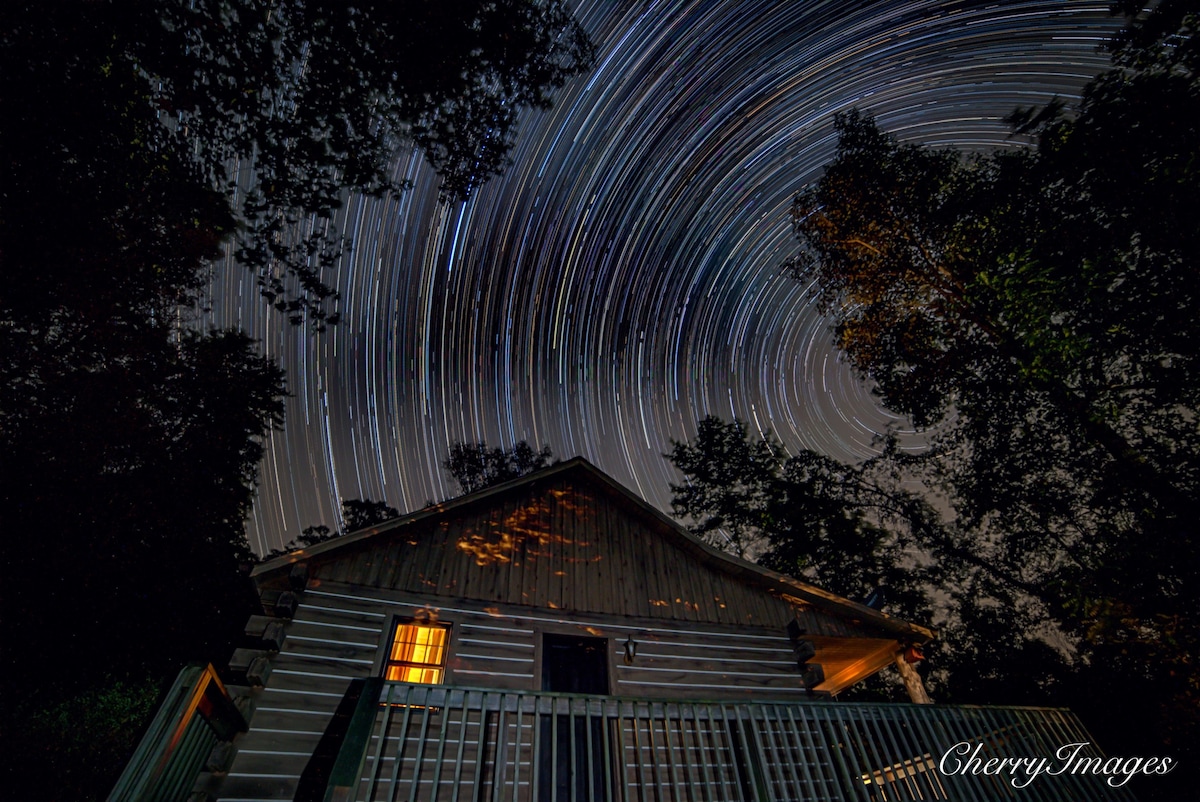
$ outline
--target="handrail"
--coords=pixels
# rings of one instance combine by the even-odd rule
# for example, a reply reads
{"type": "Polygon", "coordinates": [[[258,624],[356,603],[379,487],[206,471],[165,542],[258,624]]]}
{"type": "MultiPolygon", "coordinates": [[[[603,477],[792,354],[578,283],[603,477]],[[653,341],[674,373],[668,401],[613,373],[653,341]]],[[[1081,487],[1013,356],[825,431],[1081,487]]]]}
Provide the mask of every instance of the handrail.
{"type": "Polygon", "coordinates": [[[186,798],[213,747],[219,742],[231,740],[236,733],[247,729],[246,721],[233,703],[211,664],[194,663],[183,668],[176,678],[108,798],[108,802],[152,802],[186,798]]]}
{"type": "Polygon", "coordinates": [[[796,799],[901,802],[921,800],[1133,800],[1127,788],[1112,788],[1095,775],[1040,776],[1020,790],[995,774],[941,774],[938,760],[957,743],[969,742],[985,762],[992,757],[1051,757],[1063,744],[1089,743],[1080,754],[1101,756],[1076,718],[1063,709],[791,701],[674,701],[384,682],[377,701],[359,705],[338,764],[358,770],[355,784],[339,779],[338,794],[357,800],[479,800],[483,802],[578,802],[595,799],[607,802],[771,802],[796,799]]]}
{"type": "Polygon", "coordinates": [[[346,737],[331,770],[329,783],[324,802],[347,802],[362,775],[362,770],[383,687],[383,680],[376,678],[364,680],[364,686],[351,718],[346,737]]]}

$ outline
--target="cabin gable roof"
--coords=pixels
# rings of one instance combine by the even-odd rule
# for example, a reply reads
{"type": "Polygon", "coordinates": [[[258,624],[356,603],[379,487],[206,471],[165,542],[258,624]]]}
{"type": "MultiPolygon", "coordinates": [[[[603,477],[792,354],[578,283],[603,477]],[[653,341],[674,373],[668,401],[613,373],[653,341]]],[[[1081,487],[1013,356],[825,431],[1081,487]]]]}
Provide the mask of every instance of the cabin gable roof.
{"type": "Polygon", "coordinates": [[[438,596],[460,597],[498,605],[514,604],[586,612],[703,622],[777,627],[797,617],[813,636],[885,638],[913,642],[929,641],[933,632],[884,614],[801,581],[768,570],[712,548],[582,458],[572,459],[520,478],[271,560],[257,567],[252,574],[261,587],[278,580],[294,562],[307,561],[313,582],[349,583],[438,596]]]}

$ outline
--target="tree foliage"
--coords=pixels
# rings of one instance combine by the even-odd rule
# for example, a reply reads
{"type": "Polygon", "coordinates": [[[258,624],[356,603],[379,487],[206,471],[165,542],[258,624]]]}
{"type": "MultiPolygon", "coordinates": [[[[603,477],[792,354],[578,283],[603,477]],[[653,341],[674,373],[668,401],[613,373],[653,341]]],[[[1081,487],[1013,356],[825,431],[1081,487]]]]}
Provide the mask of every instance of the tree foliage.
{"type": "Polygon", "coordinates": [[[87,759],[78,758],[81,741],[28,741],[30,730],[55,738],[72,730],[42,725],[74,700],[118,691],[123,683],[171,676],[186,660],[224,660],[257,602],[246,573],[253,559],[244,536],[265,430],[281,418],[282,376],[274,364],[255,354],[253,344],[241,333],[185,334],[175,341],[142,333],[149,341],[135,353],[113,354],[85,340],[61,343],[88,357],[79,364],[44,365],[28,382],[31,392],[14,400],[22,386],[6,383],[0,440],[4,453],[0,496],[5,524],[3,579],[3,672],[10,687],[37,690],[5,699],[3,741],[13,769],[55,772],[64,782],[46,797],[84,799],[107,792],[131,742],[114,728],[98,733],[87,759]]]}
{"type": "Polygon", "coordinates": [[[332,529],[327,525],[322,524],[309,526],[303,529],[301,535],[290,541],[283,548],[275,549],[262,557],[263,562],[286,554],[297,549],[307,548],[358,530],[381,524],[400,516],[399,511],[383,502],[376,502],[369,499],[344,499],[342,503],[342,516],[345,523],[345,530],[332,529]]]}
{"type": "MultiPolygon", "coordinates": [[[[63,611],[116,573],[183,564],[200,543],[213,550],[194,572],[225,575],[250,557],[241,532],[265,432],[280,421],[283,375],[236,332],[201,332],[195,315],[210,281],[209,263],[233,242],[246,255],[259,248],[263,287],[288,314],[325,316],[318,262],[289,231],[299,220],[328,216],[348,186],[372,192],[392,189],[386,161],[399,136],[410,136],[426,147],[447,178],[447,192],[465,193],[502,166],[518,108],[549,103],[549,93],[588,61],[591,45],[560,2],[338,4],[228,0],[223,2],[19,3],[8,11],[0,39],[0,119],[3,123],[0,255],[6,273],[0,299],[0,444],[5,448],[3,497],[8,532],[53,531],[52,545],[17,543],[6,568],[20,578],[4,591],[21,612],[6,621],[29,635],[51,617],[35,600],[42,584],[50,586],[51,609],[73,629],[103,634],[63,611]],[[253,185],[236,187],[230,164],[253,163],[253,185]],[[288,263],[298,277],[301,297],[283,298],[288,263]],[[148,556],[170,548],[166,562],[148,556]]],[[[139,614],[119,606],[104,613],[135,622],[139,614]]]]}
{"type": "MultiPolygon", "coordinates": [[[[442,176],[445,197],[465,197],[505,166],[520,109],[549,106],[551,92],[590,63],[593,48],[561,0],[361,2],[357,3],[245,0],[137,1],[122,3],[19,3],[8,11],[2,36],[6,169],[13,214],[28,221],[68,220],[100,235],[146,233],[141,216],[156,224],[153,255],[143,261],[176,267],[164,277],[128,271],[110,291],[117,296],[127,279],[170,279],[171,292],[193,301],[204,279],[189,260],[194,248],[173,259],[172,238],[212,249],[233,234],[239,260],[255,270],[266,297],[292,318],[337,319],[321,268],[346,247],[330,224],[347,188],[376,194],[401,189],[390,173],[389,160],[402,139],[416,142],[442,176]]],[[[53,289],[88,289],[69,268],[78,260],[56,258],[61,246],[39,259],[38,244],[59,245],[49,236],[23,250],[40,269],[24,277],[51,299],[53,289]]],[[[118,236],[118,249],[98,252],[100,260],[132,251],[132,243],[118,236]]]]}
{"type": "MultiPolygon", "coordinates": [[[[690,523],[692,532],[737,555],[738,538],[728,536],[732,527],[760,564],[861,602],[880,590],[885,612],[938,627],[938,638],[927,648],[922,668],[926,682],[937,701],[1018,704],[1054,704],[1053,692],[1061,690],[1070,674],[1063,653],[1046,642],[1045,609],[1015,577],[974,550],[923,496],[903,486],[892,450],[858,465],[846,465],[806,449],[789,457],[772,435],[753,438],[741,421],[725,422],[711,416],[700,421],[694,441],[675,444],[667,456],[686,480],[673,488],[673,514],[690,523]]],[[[898,684],[884,681],[851,690],[851,698],[907,698],[898,684]]]]}
{"type": "Polygon", "coordinates": [[[761,553],[769,554],[778,544],[775,528],[781,490],[776,484],[783,470],[785,456],[781,446],[772,439],[750,440],[742,422],[727,424],[710,415],[699,422],[697,439],[692,443],[673,442],[671,452],[666,456],[685,477],[684,484],[672,485],[672,511],[677,517],[690,520],[693,533],[715,546],[743,558],[753,557],[761,553]]]}
{"type": "Polygon", "coordinates": [[[41,768],[44,752],[53,749],[58,759],[53,776],[44,782],[53,786],[43,797],[77,800],[89,799],[108,792],[118,779],[128,757],[136,747],[145,724],[154,713],[165,689],[154,678],[126,679],[109,677],[96,684],[82,684],[61,700],[55,700],[22,722],[23,730],[14,750],[7,752],[14,771],[41,768]]]}
{"type": "Polygon", "coordinates": [[[448,457],[442,464],[458,485],[460,494],[466,494],[520,477],[551,464],[552,454],[549,445],[536,452],[526,441],[520,441],[509,449],[497,447],[491,448],[485,443],[467,443],[457,442],[452,445],[448,457]]]}
{"type": "MultiPolygon", "coordinates": [[[[1197,414],[1200,386],[1197,318],[1200,237],[1191,212],[1200,205],[1200,77],[1197,73],[1196,4],[1165,1],[1134,20],[1114,51],[1115,68],[1092,81],[1072,116],[1057,107],[1012,116],[1018,132],[1034,137],[1037,147],[973,155],[898,143],[860,112],[838,116],[839,150],[820,181],[797,197],[792,214],[802,250],[790,268],[818,286],[822,305],[834,322],[836,342],[891,408],[932,429],[935,444],[926,455],[903,466],[945,496],[961,549],[994,570],[976,576],[1001,610],[1013,598],[1035,601],[1043,622],[1069,637],[1079,669],[1097,683],[1114,672],[1155,705],[1168,747],[1179,750],[1198,741],[1194,711],[1200,706],[1200,627],[1194,613],[1200,598],[1200,543],[1194,530],[1194,510],[1200,498],[1197,414]]],[[[1011,625],[1031,631],[1037,615],[1011,625]]]]}
{"type": "Polygon", "coordinates": [[[376,502],[369,499],[350,499],[343,501],[342,506],[346,532],[352,532],[369,527],[378,525],[400,516],[399,511],[383,502],[376,502]]]}
{"type": "Polygon", "coordinates": [[[443,175],[446,197],[463,197],[503,166],[520,108],[547,105],[551,92],[588,62],[591,45],[560,1],[345,3],[232,0],[31,3],[8,5],[0,32],[0,330],[0,499],[5,527],[3,666],[14,687],[38,687],[38,695],[5,701],[4,746],[54,705],[90,692],[92,685],[171,674],[183,660],[224,658],[256,602],[243,571],[253,560],[243,533],[265,434],[281,420],[283,374],[240,332],[205,330],[199,315],[214,277],[212,262],[231,252],[255,271],[265,296],[293,321],[334,322],[338,313],[321,269],[346,245],[328,223],[348,188],[379,194],[398,189],[387,164],[399,140],[414,140],[443,175]]]}
{"type": "Polygon", "coordinates": [[[752,556],[769,568],[807,579],[840,595],[863,600],[875,589],[885,588],[893,608],[914,616],[929,610],[923,593],[920,566],[904,557],[910,553],[912,532],[903,526],[882,527],[877,520],[895,520],[894,510],[885,509],[883,495],[877,495],[874,506],[866,495],[872,487],[862,471],[808,450],[789,457],[772,435],[752,439],[741,421],[727,423],[711,415],[699,422],[696,439],[689,443],[675,442],[667,457],[686,479],[681,485],[671,485],[673,514],[691,522],[691,531],[714,545],[742,557],[752,556]],[[876,512],[877,522],[868,519],[868,510],[876,512]]]}
{"type": "MultiPolygon", "coordinates": [[[[252,558],[242,533],[262,453],[261,434],[282,417],[282,375],[273,363],[254,354],[252,343],[241,333],[223,332],[205,336],[186,334],[179,343],[161,340],[157,348],[38,375],[38,403],[25,405],[20,419],[6,418],[3,496],[6,524],[5,596],[11,613],[4,620],[12,642],[36,643],[45,664],[35,670],[73,676],[74,655],[82,651],[111,669],[139,667],[146,659],[174,661],[185,655],[198,657],[242,622],[213,615],[213,606],[228,605],[236,618],[249,587],[239,567],[252,558]],[[148,605],[149,587],[164,594],[159,603],[148,605]],[[156,643],[156,649],[130,650],[129,643],[156,643]]],[[[6,649],[5,659],[14,669],[33,670],[17,652],[6,649]]]]}

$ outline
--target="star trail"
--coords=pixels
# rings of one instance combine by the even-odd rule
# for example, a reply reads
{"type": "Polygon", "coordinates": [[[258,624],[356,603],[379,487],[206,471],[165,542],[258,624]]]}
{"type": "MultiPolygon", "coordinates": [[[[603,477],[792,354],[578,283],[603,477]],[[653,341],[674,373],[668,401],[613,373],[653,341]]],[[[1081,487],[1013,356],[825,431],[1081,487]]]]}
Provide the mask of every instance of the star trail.
{"type": "Polygon", "coordinates": [[[905,423],[882,409],[838,357],[808,288],[779,271],[794,249],[787,212],[793,194],[817,177],[834,150],[833,114],[859,106],[903,140],[972,150],[1014,145],[1002,120],[1015,107],[1076,98],[1083,84],[1108,63],[1099,46],[1119,25],[1102,2],[666,2],[622,3],[588,0],[575,11],[598,47],[595,67],[556,94],[554,109],[524,114],[508,171],[467,202],[439,203],[436,178],[417,152],[398,153],[395,170],[413,189],[389,199],[348,197],[339,224],[355,243],[332,277],[342,299],[343,323],[323,334],[290,326],[265,306],[246,270],[215,270],[212,323],[245,327],[286,367],[290,392],[286,425],[270,438],[248,537],[259,552],[279,546],[313,523],[338,524],[338,498],[372,498],[409,511],[453,492],[440,465],[453,441],[548,444],[561,459],[581,454],[664,510],[677,475],[662,455],[706,414],[742,418],[761,431],[774,431],[789,448],[809,447],[848,461],[869,456],[876,433],[905,423]]]}

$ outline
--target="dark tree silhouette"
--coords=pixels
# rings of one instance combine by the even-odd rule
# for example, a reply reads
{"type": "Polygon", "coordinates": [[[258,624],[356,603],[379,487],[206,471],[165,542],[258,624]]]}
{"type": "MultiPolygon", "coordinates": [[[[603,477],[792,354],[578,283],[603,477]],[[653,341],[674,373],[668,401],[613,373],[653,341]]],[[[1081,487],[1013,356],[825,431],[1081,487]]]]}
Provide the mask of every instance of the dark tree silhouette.
{"type": "MultiPolygon", "coordinates": [[[[115,688],[141,688],[172,672],[187,658],[224,660],[255,602],[242,569],[254,561],[243,534],[265,433],[280,420],[283,376],[242,334],[204,329],[200,319],[213,261],[231,250],[253,270],[267,299],[294,321],[334,322],[337,312],[321,268],[345,244],[326,224],[348,188],[377,193],[398,190],[387,161],[402,137],[417,141],[443,176],[446,196],[463,197],[503,166],[519,109],[548,104],[550,92],[587,63],[591,45],[560,1],[356,3],[236,0],[18,3],[7,5],[0,33],[0,374],[0,487],[5,543],[1,582],[5,681],[39,691],[4,699],[6,767],[65,780],[57,798],[80,800],[103,794],[121,766],[118,758],[75,759],[71,772],[47,765],[55,749],[22,737],[57,714],[115,688]]],[[[139,692],[129,692],[130,709],[138,709],[139,692]]]]}
{"type": "MultiPolygon", "coordinates": [[[[120,564],[133,577],[142,566],[140,550],[167,537],[182,555],[191,536],[226,549],[223,565],[249,558],[238,531],[253,487],[260,435],[278,420],[282,377],[237,334],[191,330],[208,278],[208,265],[236,233],[242,250],[288,244],[274,235],[296,215],[329,213],[345,188],[388,190],[386,155],[402,127],[429,149],[453,192],[465,192],[501,166],[517,108],[548,103],[549,92],[586,63],[591,46],[560,2],[446,3],[265,3],[231,0],[226,2],[20,3],[8,10],[0,39],[0,116],[3,126],[0,256],[6,269],[0,305],[0,441],[5,451],[3,499],[8,532],[56,531],[50,551],[14,549],[11,571],[67,563],[69,572],[120,564]],[[235,194],[225,172],[229,160],[254,154],[255,187],[235,194]]],[[[28,572],[5,593],[34,620],[38,603],[23,595],[47,576],[28,572]]],[[[82,599],[103,580],[52,580],[53,596],[82,599]]],[[[299,277],[314,314],[327,294],[314,274],[299,277]]],[[[274,277],[284,255],[269,252],[262,263],[274,277]]],[[[277,298],[288,313],[303,313],[306,302],[277,298]]]]}
{"type": "Polygon", "coordinates": [[[345,532],[351,532],[380,524],[400,516],[399,511],[383,502],[376,502],[369,499],[350,499],[342,501],[343,515],[345,523],[345,532]]]}
{"type": "Polygon", "coordinates": [[[337,530],[323,524],[306,527],[299,536],[279,549],[275,549],[263,556],[262,561],[281,556],[297,549],[306,548],[339,537],[344,534],[380,524],[400,516],[399,511],[383,502],[376,502],[369,499],[348,499],[342,501],[342,516],[345,522],[345,530],[337,530]]]}
{"type": "Polygon", "coordinates": [[[239,260],[256,271],[264,294],[293,319],[314,318],[318,323],[337,318],[321,268],[346,246],[330,224],[347,188],[378,194],[403,188],[391,176],[389,160],[401,140],[414,140],[442,175],[446,197],[464,197],[505,166],[518,112],[525,107],[547,107],[551,92],[590,63],[592,46],[561,0],[445,3],[425,0],[356,3],[244,0],[96,3],[79,1],[48,4],[21,1],[8,9],[0,41],[3,51],[4,169],[13,231],[21,231],[6,258],[38,270],[14,271],[12,293],[27,305],[59,299],[56,290],[121,297],[129,281],[166,282],[174,295],[193,301],[202,285],[188,259],[197,246],[209,252],[224,238],[233,235],[239,260]],[[91,271],[88,265],[135,252],[128,235],[152,232],[156,248],[140,260],[173,269],[148,274],[113,264],[91,271]],[[86,233],[116,239],[116,249],[81,250],[86,233]],[[61,243],[53,223],[67,223],[74,231],[61,243]],[[232,162],[250,170],[230,173],[232,162]]]}
{"type": "Polygon", "coordinates": [[[1037,147],[966,158],[958,153],[900,144],[861,113],[839,116],[839,152],[818,183],[798,197],[793,216],[803,250],[791,268],[818,286],[824,309],[834,319],[837,342],[889,407],[935,429],[933,449],[904,467],[944,495],[963,551],[998,569],[975,584],[1001,608],[1017,597],[1041,602],[1041,626],[1054,626],[1073,643],[1078,685],[1117,700],[1096,728],[1144,752],[1143,737],[1161,737],[1162,750],[1184,756],[1200,742],[1200,674],[1193,656],[1200,651],[1200,543],[1193,513],[1200,499],[1200,428],[1200,334],[1196,320],[1200,239],[1191,211],[1200,205],[1200,15],[1194,3],[1164,2],[1133,21],[1113,54],[1116,67],[1089,83],[1077,114],[1068,117],[1057,107],[1012,116],[1018,131],[1034,138],[1037,147]]]}
{"type": "MultiPolygon", "coordinates": [[[[924,623],[937,622],[939,637],[928,648],[922,670],[937,701],[1042,704],[1052,703],[1051,692],[1070,676],[1064,657],[1037,636],[1038,606],[1014,591],[1001,567],[987,564],[961,547],[956,533],[929,504],[898,483],[886,457],[851,467],[805,449],[789,457],[773,437],[752,438],[741,421],[728,423],[711,416],[700,421],[696,438],[688,443],[675,443],[667,457],[684,476],[685,482],[673,486],[673,514],[690,523],[692,531],[717,546],[738,553],[747,546],[759,563],[861,602],[881,588],[886,612],[924,623]],[[1007,669],[1014,661],[1024,667],[1019,673],[1007,669]]],[[[879,682],[854,690],[853,698],[907,698],[899,685],[879,682]]]]}
{"type": "Polygon", "coordinates": [[[2,501],[5,523],[3,574],[3,673],[13,688],[37,689],[5,699],[4,748],[13,770],[53,770],[60,781],[47,798],[84,799],[103,794],[116,778],[141,722],[127,720],[148,713],[143,699],[187,660],[224,661],[257,600],[245,573],[253,560],[242,530],[252,499],[263,432],[281,417],[282,377],[275,365],[254,354],[253,344],[240,333],[186,334],[177,344],[160,337],[155,348],[37,374],[36,393],[2,429],[3,466],[2,501]],[[112,717],[94,740],[78,737],[83,721],[62,722],[60,717],[100,698],[112,717]]]}
{"type": "MultiPolygon", "coordinates": [[[[689,443],[675,442],[667,457],[686,480],[673,486],[672,513],[691,522],[692,531],[712,544],[741,556],[751,555],[767,567],[811,581],[841,595],[862,600],[876,588],[886,587],[890,610],[913,617],[929,617],[921,568],[908,556],[912,544],[911,525],[885,528],[867,518],[869,483],[861,471],[807,450],[789,457],[774,437],[751,438],[742,421],[725,422],[711,415],[699,422],[696,439],[689,443]]],[[[877,492],[877,519],[890,519],[883,502],[903,503],[877,492]]],[[[915,511],[921,508],[915,498],[908,498],[915,511]]]]}
{"type": "Polygon", "coordinates": [[[484,443],[469,444],[457,442],[451,446],[449,456],[443,463],[443,468],[452,476],[459,487],[461,495],[514,479],[549,465],[553,459],[549,445],[536,452],[526,441],[520,441],[510,449],[490,448],[484,443]]]}

